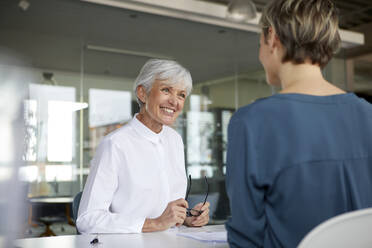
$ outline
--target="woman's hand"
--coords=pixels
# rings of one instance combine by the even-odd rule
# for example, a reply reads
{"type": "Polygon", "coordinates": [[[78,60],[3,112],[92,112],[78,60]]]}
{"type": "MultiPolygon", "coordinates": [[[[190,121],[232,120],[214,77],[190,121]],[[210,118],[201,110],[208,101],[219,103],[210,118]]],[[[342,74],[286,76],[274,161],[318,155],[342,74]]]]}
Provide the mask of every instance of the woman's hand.
{"type": "MultiPolygon", "coordinates": [[[[203,203],[199,203],[193,207],[193,210],[198,210],[202,211],[202,212],[200,216],[196,216],[186,217],[184,225],[191,227],[200,227],[206,225],[209,221],[209,209],[210,203],[208,202],[206,202],[203,207],[203,203]]],[[[192,213],[194,212],[198,212],[196,211],[192,211],[192,213]]]]}
{"type": "Polygon", "coordinates": [[[162,215],[155,219],[146,219],[142,229],[142,232],[146,232],[157,231],[165,230],[175,225],[178,226],[183,224],[185,220],[186,216],[186,208],[188,208],[188,202],[181,198],[179,199],[168,203],[167,208],[163,211],[162,215]]]}

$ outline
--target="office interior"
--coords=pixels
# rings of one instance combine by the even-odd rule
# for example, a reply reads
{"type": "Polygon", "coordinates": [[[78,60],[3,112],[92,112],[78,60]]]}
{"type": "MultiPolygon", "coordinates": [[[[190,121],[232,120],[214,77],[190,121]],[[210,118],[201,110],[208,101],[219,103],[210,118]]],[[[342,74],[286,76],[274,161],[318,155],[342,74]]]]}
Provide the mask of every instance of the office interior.
{"type": "MultiPolygon", "coordinates": [[[[222,14],[208,12],[225,9],[230,0],[172,0],[157,1],[139,0],[1,0],[0,5],[0,47],[10,51],[22,60],[22,65],[8,63],[31,76],[22,81],[28,95],[24,101],[25,137],[26,144],[22,165],[19,169],[19,177],[26,192],[23,197],[24,219],[18,237],[36,237],[45,233],[45,226],[50,224],[53,234],[60,235],[75,234],[76,230],[67,215],[71,215],[71,202],[64,204],[37,204],[30,199],[51,198],[72,198],[83,189],[90,167],[90,162],[100,141],[105,135],[127,123],[138,110],[133,91],[133,83],[143,64],[150,58],[175,59],[190,70],[193,80],[193,90],[186,103],[182,114],[173,127],[182,135],[185,146],[186,172],[193,177],[192,194],[196,197],[205,195],[204,175],[208,178],[211,203],[211,224],[223,224],[230,214],[224,183],[226,160],[227,126],[232,115],[238,108],[251,103],[257,99],[277,93],[279,89],[267,85],[263,68],[258,59],[259,29],[257,22],[239,23],[221,18],[222,14]],[[45,223],[45,216],[58,216],[67,217],[57,223],[45,223]]],[[[345,33],[343,37],[343,46],[323,71],[325,78],[348,92],[354,92],[372,103],[372,34],[372,3],[368,0],[336,0],[336,4],[340,9],[340,26],[345,33]]],[[[267,0],[253,0],[259,13],[267,0]]]]}

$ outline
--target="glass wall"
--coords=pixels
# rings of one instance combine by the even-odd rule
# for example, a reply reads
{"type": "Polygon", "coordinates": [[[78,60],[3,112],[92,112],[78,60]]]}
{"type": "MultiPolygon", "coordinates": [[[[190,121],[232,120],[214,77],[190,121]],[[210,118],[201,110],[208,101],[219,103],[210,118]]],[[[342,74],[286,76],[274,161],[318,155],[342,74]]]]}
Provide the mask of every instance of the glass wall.
{"type": "Polygon", "coordinates": [[[352,77],[353,81],[353,88],[357,95],[364,98],[366,100],[371,103],[372,103],[372,70],[371,72],[372,64],[372,55],[370,54],[371,55],[362,56],[353,60],[352,62],[354,70],[353,71],[354,76],[352,77]]]}
{"type": "MultiPolygon", "coordinates": [[[[22,170],[21,177],[29,183],[29,196],[72,196],[82,190],[97,146],[105,135],[127,123],[138,110],[133,91],[133,83],[142,65],[151,57],[175,59],[189,69],[193,77],[194,89],[174,127],[183,136],[187,173],[194,179],[192,193],[196,198],[205,193],[204,176],[209,179],[211,208],[215,220],[225,219],[229,214],[224,182],[226,163],[227,124],[236,109],[252,102],[258,98],[269,96],[277,91],[266,84],[264,71],[258,60],[258,50],[259,34],[192,22],[77,1],[43,0],[32,0],[28,9],[22,10],[17,5],[17,1],[5,0],[0,3],[0,45],[17,52],[33,65],[27,69],[36,76],[29,83],[30,98],[25,103],[25,114],[28,144],[24,158],[27,164],[22,170]]],[[[336,79],[345,88],[344,74],[338,72],[343,71],[345,62],[342,57],[333,61],[324,71],[327,78],[336,79]]]]}

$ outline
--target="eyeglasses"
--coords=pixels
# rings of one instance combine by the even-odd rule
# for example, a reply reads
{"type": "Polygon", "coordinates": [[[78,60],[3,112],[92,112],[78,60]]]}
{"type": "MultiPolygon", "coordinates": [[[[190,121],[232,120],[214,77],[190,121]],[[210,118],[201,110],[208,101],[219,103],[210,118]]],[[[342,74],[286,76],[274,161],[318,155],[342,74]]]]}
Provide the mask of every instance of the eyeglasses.
{"type": "MultiPolygon", "coordinates": [[[[200,216],[203,212],[202,210],[198,210],[191,208],[187,208],[186,215],[187,217],[196,216],[194,217],[200,216]]],[[[208,197],[209,191],[209,186],[206,175],[205,177],[204,176],[207,189],[206,193],[202,207],[204,206],[208,197]]],[[[191,188],[191,176],[190,174],[188,178],[189,180],[188,186],[185,199],[187,201],[191,188]]]]}

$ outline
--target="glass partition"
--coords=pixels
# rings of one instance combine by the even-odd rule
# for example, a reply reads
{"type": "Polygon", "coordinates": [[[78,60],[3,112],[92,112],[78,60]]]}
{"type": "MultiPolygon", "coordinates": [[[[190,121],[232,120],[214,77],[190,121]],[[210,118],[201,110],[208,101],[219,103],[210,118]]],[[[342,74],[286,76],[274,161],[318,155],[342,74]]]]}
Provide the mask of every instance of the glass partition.
{"type": "Polygon", "coordinates": [[[68,196],[74,194],[77,187],[76,183],[78,179],[79,157],[79,131],[78,127],[79,117],[78,113],[83,109],[88,107],[87,103],[78,102],[76,98],[77,94],[77,87],[65,86],[57,81],[58,76],[54,78],[53,73],[47,73],[43,72],[44,78],[41,82],[35,81],[29,83],[29,99],[25,103],[26,138],[28,142],[26,149],[24,158],[27,163],[25,167],[21,168],[21,177],[30,183],[29,194],[30,197],[44,196],[68,196]]]}
{"type": "MultiPolygon", "coordinates": [[[[185,146],[186,171],[195,179],[191,194],[204,194],[204,176],[208,177],[211,193],[215,193],[213,205],[214,219],[225,219],[229,214],[224,182],[226,163],[227,126],[232,115],[238,108],[254,101],[259,98],[269,96],[277,91],[266,84],[264,71],[258,60],[259,34],[183,20],[148,14],[78,1],[34,0],[26,11],[20,10],[14,0],[4,0],[0,5],[0,44],[20,53],[32,62],[31,70],[39,77],[29,82],[30,99],[24,103],[28,145],[24,160],[28,163],[22,170],[23,179],[30,183],[29,196],[52,196],[73,195],[82,190],[97,146],[104,136],[127,123],[138,110],[133,91],[133,83],[145,61],[151,57],[175,59],[189,69],[193,78],[194,88],[187,100],[182,114],[173,127],[182,135],[185,146]]],[[[344,89],[348,87],[345,74],[345,59],[339,55],[323,70],[326,77],[344,89]]],[[[370,76],[357,70],[355,80],[369,86],[370,76]]]]}
{"type": "Polygon", "coordinates": [[[352,78],[354,87],[353,88],[357,95],[363,98],[369,102],[372,103],[372,70],[371,72],[372,64],[372,55],[370,54],[368,55],[359,57],[352,61],[354,70],[353,73],[354,74],[352,78]]]}

